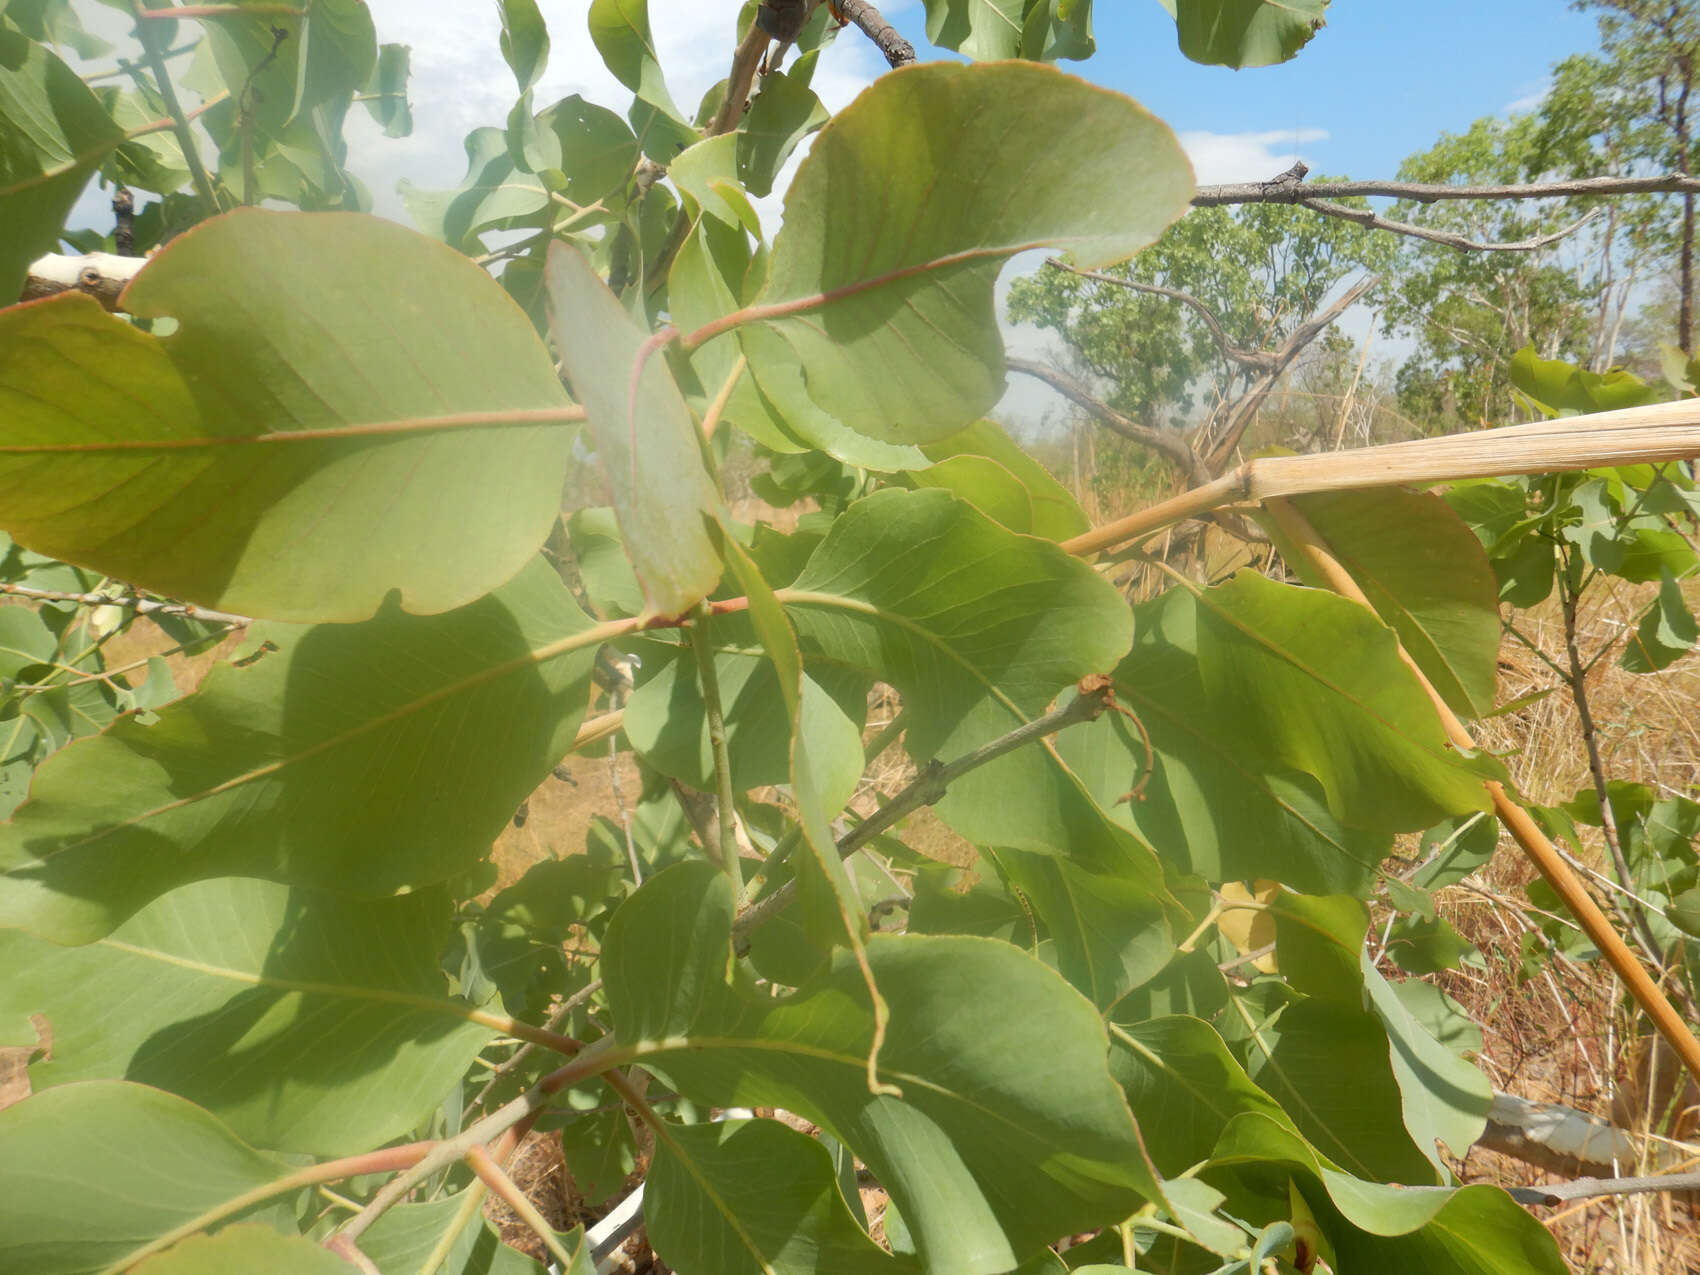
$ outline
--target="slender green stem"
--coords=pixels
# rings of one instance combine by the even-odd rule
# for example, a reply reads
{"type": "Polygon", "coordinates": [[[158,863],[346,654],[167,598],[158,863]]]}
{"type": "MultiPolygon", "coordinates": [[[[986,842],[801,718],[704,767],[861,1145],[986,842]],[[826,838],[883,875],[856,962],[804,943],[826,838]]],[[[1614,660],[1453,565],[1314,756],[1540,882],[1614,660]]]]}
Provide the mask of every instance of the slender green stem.
{"type": "Polygon", "coordinates": [[[688,626],[691,645],[695,655],[707,722],[714,769],[719,828],[718,858],[732,885],[735,898],[741,898],[743,885],[739,862],[736,832],[736,815],[725,725],[709,626],[710,611],[706,603],[699,603],[693,623],[688,626]]]}
{"type": "Polygon", "coordinates": [[[150,25],[140,0],[132,0],[132,10],[137,20],[136,35],[142,46],[158,90],[174,123],[174,129],[197,191],[205,206],[207,215],[218,213],[219,205],[211,179],[203,163],[187,116],[179,100],[165,64],[164,51],[159,44],[159,29],[150,25]]]}

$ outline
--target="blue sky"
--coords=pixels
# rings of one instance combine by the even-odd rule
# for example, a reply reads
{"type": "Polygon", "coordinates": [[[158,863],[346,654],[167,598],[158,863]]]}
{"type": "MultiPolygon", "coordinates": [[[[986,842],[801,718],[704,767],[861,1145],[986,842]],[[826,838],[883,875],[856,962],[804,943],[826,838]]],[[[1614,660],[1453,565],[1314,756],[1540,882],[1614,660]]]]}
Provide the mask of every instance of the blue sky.
{"type": "MultiPolygon", "coordinates": [[[[1098,53],[1091,59],[1064,67],[1136,98],[1183,134],[1246,135],[1286,134],[1286,141],[1266,144],[1282,155],[1298,152],[1314,170],[1363,178],[1392,177],[1400,159],[1431,144],[1442,131],[1460,131],[1481,116],[1497,114],[1540,93],[1553,62],[1597,46],[1594,16],[1575,12],[1562,0],[1333,0],[1326,25],[1296,59],[1283,65],[1239,71],[1195,65],[1178,52],[1174,24],[1156,0],[1098,0],[1094,7],[1098,53]]],[[[919,48],[924,37],[924,12],[918,3],[899,12],[894,21],[919,48]]]]}

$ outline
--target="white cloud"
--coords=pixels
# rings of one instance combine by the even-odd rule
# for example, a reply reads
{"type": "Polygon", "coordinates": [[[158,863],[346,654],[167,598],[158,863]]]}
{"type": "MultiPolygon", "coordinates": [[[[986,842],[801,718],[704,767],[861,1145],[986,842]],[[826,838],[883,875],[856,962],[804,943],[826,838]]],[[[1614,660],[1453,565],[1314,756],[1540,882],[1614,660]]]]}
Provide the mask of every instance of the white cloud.
{"type": "Polygon", "coordinates": [[[1525,91],[1502,109],[1501,115],[1511,115],[1525,113],[1535,110],[1544,102],[1552,88],[1552,80],[1548,77],[1523,86],[1525,91]]]}
{"type": "Polygon", "coordinates": [[[1326,140],[1329,132],[1318,127],[1287,130],[1224,134],[1205,131],[1183,131],[1177,135],[1194,166],[1199,185],[1271,180],[1302,157],[1300,146],[1326,140]]]}
{"type": "MultiPolygon", "coordinates": [[[[503,126],[516,96],[516,84],[499,50],[500,21],[494,4],[451,0],[368,0],[380,40],[410,45],[414,132],[407,139],[386,139],[360,111],[349,115],[350,168],[370,184],[380,213],[408,221],[393,188],[401,176],[426,189],[457,186],[465,172],[463,137],[477,126],[503,126]]],[[[733,0],[649,0],[651,28],[668,87],[682,113],[692,116],[704,93],[727,75],[741,5],[733,0]]],[[[542,4],[552,41],[547,70],[532,93],[538,108],[573,93],[623,113],[632,97],[605,68],[586,28],[587,0],[542,4]]],[[[840,110],[885,67],[870,43],[850,32],[824,52],[812,86],[830,110],[840,110]]],[[[777,213],[778,191],[769,206],[777,213]]]]}

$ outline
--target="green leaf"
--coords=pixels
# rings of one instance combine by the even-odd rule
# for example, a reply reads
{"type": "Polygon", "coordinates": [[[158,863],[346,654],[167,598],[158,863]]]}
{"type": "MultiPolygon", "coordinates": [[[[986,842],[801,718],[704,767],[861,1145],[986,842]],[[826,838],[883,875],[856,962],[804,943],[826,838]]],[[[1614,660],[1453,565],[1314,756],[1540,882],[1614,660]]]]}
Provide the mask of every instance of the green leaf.
{"type": "Polygon", "coordinates": [[[1612,410],[1642,405],[1655,399],[1655,391],[1634,374],[1622,369],[1614,369],[1605,373],[1590,372],[1562,360],[1549,360],[1538,357],[1532,347],[1525,347],[1513,354],[1508,365],[1508,379],[1549,417],[1612,410]]]}
{"type": "MultiPolygon", "coordinates": [[[[464,1192],[426,1203],[397,1205],[381,1215],[359,1241],[360,1250],[384,1272],[412,1272],[422,1269],[448,1231],[469,1207],[475,1212],[473,1218],[459,1230],[436,1269],[439,1275],[543,1275],[545,1268],[501,1241],[497,1233],[480,1215],[480,1201],[464,1192]]],[[[593,1275],[587,1246],[579,1250],[582,1232],[576,1229],[564,1237],[568,1251],[581,1252],[581,1258],[566,1275],[593,1275]]]]}
{"type": "MultiPolygon", "coordinates": [[[[1156,753],[1156,768],[1142,801],[1113,808],[1169,860],[1210,880],[1278,879],[1300,890],[1366,896],[1395,828],[1420,826],[1449,808],[1484,808],[1487,800],[1478,779],[1446,749],[1432,706],[1393,650],[1393,636],[1374,616],[1343,598],[1244,575],[1199,597],[1177,589],[1137,610],[1135,649],[1113,674],[1118,700],[1140,716],[1156,753]]],[[[1060,737],[1057,748],[1107,808],[1145,766],[1144,746],[1128,722],[1110,715],[1060,737]]]]}
{"type": "Polygon", "coordinates": [[[316,0],[297,13],[276,10],[252,14],[241,13],[242,6],[210,14],[206,20],[206,46],[223,86],[246,103],[250,129],[261,137],[276,140],[286,137],[292,124],[306,121],[315,108],[332,107],[344,111],[353,94],[366,84],[377,61],[378,49],[372,18],[364,0],[316,0]]]}
{"type": "Polygon", "coordinates": [[[989,410],[1003,393],[1002,348],[992,296],[998,272],[1014,253],[1048,243],[1069,252],[1082,266],[1116,262],[1152,242],[1186,206],[1193,189],[1189,167],[1170,130],[1129,100],[1031,63],[965,66],[938,63],[912,66],[881,77],[820,133],[786,195],[785,225],[776,240],[766,287],[743,317],[740,341],[761,389],[786,419],[824,413],[856,432],[892,443],[944,439],[989,410]],[[844,190],[879,191],[878,201],[843,199],[844,190]]]}
{"type": "Polygon", "coordinates": [[[642,610],[644,601],[641,587],[625,554],[613,511],[605,507],[592,507],[575,511],[566,522],[585,595],[596,612],[604,616],[637,616],[642,610]]]}
{"type": "Polygon", "coordinates": [[[1160,0],[1176,19],[1181,52],[1195,62],[1241,68],[1270,65],[1292,59],[1326,22],[1323,15],[1331,0],[1160,0]]]}
{"type": "Polygon", "coordinates": [[[612,74],[642,102],[683,125],[685,119],[668,92],[655,48],[649,20],[647,0],[593,0],[588,13],[589,32],[598,52],[612,74]]]}
{"type": "Polygon", "coordinates": [[[217,1119],[185,1100],[142,1085],[107,1081],[55,1087],[0,1111],[0,1269],[36,1275],[89,1275],[108,1268],[124,1269],[150,1247],[181,1228],[197,1229],[230,1212],[238,1196],[276,1186],[291,1172],[287,1166],[248,1147],[217,1119]]]}
{"type": "Polygon", "coordinates": [[[1347,896],[1306,896],[1283,891],[1270,907],[1275,922],[1278,966],[1291,986],[1311,996],[1336,1000],[1356,1006],[1362,1004],[1363,986],[1359,963],[1368,922],[1366,910],[1357,900],[1347,896]]]}
{"type": "Polygon", "coordinates": [[[371,74],[358,99],[382,128],[386,137],[397,138],[409,136],[412,132],[413,118],[407,92],[410,73],[410,46],[395,43],[381,45],[371,74]]]}
{"type": "Polygon", "coordinates": [[[473,130],[465,139],[469,171],[459,187],[451,191],[423,191],[404,178],[396,187],[411,217],[424,233],[469,253],[481,250],[477,236],[489,230],[508,230],[542,225],[549,204],[548,191],[540,177],[520,171],[509,152],[506,132],[488,127],[473,130]]]}
{"type": "Polygon", "coordinates": [[[1448,920],[1441,916],[1430,917],[1400,916],[1388,931],[1386,952],[1402,970],[1418,976],[1459,968],[1462,964],[1481,965],[1482,959],[1475,945],[1464,939],[1448,920]]]}
{"type": "Polygon", "coordinates": [[[1092,24],[1092,0],[1029,0],[1022,40],[1022,57],[1052,62],[1059,59],[1082,60],[1092,56],[1096,50],[1092,24]]]}
{"type": "Polygon", "coordinates": [[[502,26],[500,41],[501,53],[515,75],[519,91],[522,95],[534,87],[546,67],[550,46],[546,24],[535,0],[497,0],[502,26]]]}
{"type": "MultiPolygon", "coordinates": [[[[1090,568],[1046,541],[1015,535],[944,491],[886,489],[848,506],[794,584],[777,591],[805,652],[866,670],[897,688],[912,716],[904,744],[917,762],[952,759],[1040,715],[1058,693],[1088,674],[1108,668],[1126,650],[1132,618],[1116,591],[1090,568]]],[[[942,816],[970,840],[1044,852],[1072,844],[1059,838],[1056,786],[1079,783],[1058,772],[1052,755],[1039,746],[1016,752],[961,777],[938,807],[942,816]]],[[[1077,827],[1102,825],[1101,812],[1087,810],[1077,827]]],[[[1075,807],[1091,806],[1077,790],[1075,807]]],[[[1097,828],[1097,841],[1114,836],[1097,828]]]]}
{"type": "Polygon", "coordinates": [[[1172,900],[1135,876],[1090,871],[1067,858],[1006,850],[997,855],[1011,883],[1021,890],[1044,919],[1055,949],[1058,972],[1101,1009],[1108,1009],[1134,988],[1148,981],[1168,965],[1175,952],[1175,940],[1168,923],[1172,900]]]}
{"type": "Polygon", "coordinates": [[[1412,879],[1416,887],[1432,891],[1458,882],[1491,860],[1498,843],[1500,827],[1496,819],[1483,813],[1450,818],[1424,832],[1419,845],[1425,860],[1412,879]]]}
{"type": "Polygon", "coordinates": [[[0,30],[0,128],[0,305],[11,304],[22,291],[29,263],[55,247],[61,226],[92,174],[124,140],[124,134],[73,70],[52,53],[13,30],[0,30]]]}
{"type": "Polygon", "coordinates": [[[1210,1025],[1194,1017],[1172,1016],[1112,1029],[1111,1069],[1126,1093],[1145,1145],[1159,1171],[1172,1177],[1207,1159],[1230,1119],[1244,1112],[1257,1112],[1291,1129],[1291,1124],[1277,1103],[1251,1081],[1210,1025]]]}
{"type": "Polygon", "coordinates": [[[763,1119],[670,1128],[658,1134],[654,1166],[645,1185],[645,1208],[650,1239],[658,1254],[674,1269],[712,1271],[727,1275],[815,1275],[820,1272],[849,1275],[886,1275],[918,1269],[913,1260],[892,1256],[879,1247],[855,1221],[840,1193],[830,1155],[819,1142],[776,1121],[763,1119]]]}
{"type": "Polygon", "coordinates": [[[956,51],[975,61],[1016,57],[1021,51],[1024,15],[1028,0],[926,0],[927,18],[926,28],[927,38],[936,46],[956,51]]]}
{"type": "MultiPolygon", "coordinates": [[[[1451,508],[1437,496],[1393,487],[1370,490],[1313,494],[1296,498],[1293,502],[1323,538],[1331,555],[1345,568],[1451,708],[1464,717],[1478,717],[1493,709],[1500,629],[1497,581],[1480,543],[1451,508]]],[[[1310,584],[1307,556],[1295,553],[1287,558],[1310,584]]]]}
{"type": "Polygon", "coordinates": [[[1567,1268],[1544,1226],[1500,1189],[1478,1184],[1457,1189],[1393,1186],[1359,1180],[1342,1172],[1288,1130],[1260,1115],[1248,1114],[1233,1120],[1218,1145],[1212,1166],[1237,1166],[1240,1172],[1264,1177],[1271,1192],[1286,1196],[1289,1182],[1299,1186],[1334,1252],[1334,1265],[1340,1270],[1456,1271],[1463,1275],[1565,1275],[1567,1268]]]}
{"type": "Polygon", "coordinates": [[[761,78],[760,87],[736,133],[736,172],[749,194],[759,198],[769,195],[783,166],[801,140],[822,127],[831,115],[808,84],[817,54],[807,54],[788,72],[776,72],[761,78]]]}
{"type": "Polygon", "coordinates": [[[346,1275],[348,1264],[316,1242],[302,1237],[289,1237],[261,1224],[245,1223],[227,1228],[215,1236],[192,1236],[135,1267],[136,1275],[224,1275],[235,1270],[265,1271],[270,1275],[346,1275]]]}
{"type": "Polygon", "coordinates": [[[45,1012],[54,1027],[53,1057],[34,1066],[30,1079],[37,1090],[74,1081],[122,1078],[153,1085],[198,1103],[254,1147],[329,1155],[355,1154],[405,1134],[429,1117],[494,1032],[467,1020],[469,1006],[448,996],[437,958],[448,938],[447,900],[435,893],[356,903],[249,879],[223,878],[184,887],[155,901],[102,941],[69,950],[14,931],[0,931],[0,961],[9,972],[0,990],[0,1019],[45,1012]]]}
{"type": "Polygon", "coordinates": [[[644,590],[647,615],[682,615],[718,585],[722,565],[708,530],[719,518],[721,498],[704,465],[698,429],[661,356],[649,357],[639,376],[637,361],[648,340],[579,252],[558,240],[549,246],[548,269],[550,322],[568,376],[585,407],[626,550],[644,590]]]}
{"type": "Polygon", "coordinates": [[[1619,662],[1626,670],[1639,673],[1654,672],[1667,667],[1689,651],[1700,639],[1700,627],[1688,605],[1679,581],[1666,566],[1661,573],[1661,584],[1658,594],[1639,620],[1634,636],[1627,642],[1619,662]]]}
{"type": "Polygon", "coordinates": [[[418,618],[390,610],[361,626],[273,627],[256,632],[254,659],[214,669],[197,693],[164,708],[153,726],[123,717],[104,734],[62,751],[38,772],[30,800],[0,832],[1,925],[19,926],[67,944],[99,938],[155,896],[189,880],[245,874],[376,898],[441,881],[479,861],[516,806],[568,750],[587,701],[590,668],[599,639],[547,563],[536,561],[512,583],[481,601],[444,615],[418,618]]]}
{"type": "Polygon", "coordinates": [[[303,215],[241,210],[178,237],[128,286],[125,307],[138,318],[174,318],[178,331],[158,339],[75,293],[0,313],[0,522],[20,543],[172,596],[250,615],[301,621],[366,619],[394,591],[408,611],[437,612],[468,603],[514,575],[535,552],[556,517],[571,441],[568,407],[547,351],[500,286],[469,261],[387,221],[348,214],[303,215]]]}
{"type": "MultiPolygon", "coordinates": [[[[694,662],[677,648],[659,648],[677,658],[652,657],[644,651],[646,679],[628,701],[623,727],[634,749],[654,768],[701,791],[713,791],[713,764],[707,722],[694,662]]],[[[725,716],[734,787],[739,791],[790,782],[793,715],[796,687],[784,694],[774,662],[745,648],[717,654],[715,662],[725,716]]],[[[822,663],[810,671],[850,723],[850,730],[859,742],[870,680],[864,675],[822,663]]]]}
{"type": "Polygon", "coordinates": [[[1434,1039],[1376,968],[1366,951],[1360,954],[1360,966],[1370,1007],[1387,1030],[1393,1072],[1401,1093],[1405,1127],[1444,1181],[1450,1171],[1436,1143],[1443,1143],[1454,1156],[1463,1156],[1482,1134],[1493,1097],[1492,1086],[1481,1072],[1434,1039]]]}
{"type": "MultiPolygon", "coordinates": [[[[1011,439],[999,425],[984,419],[951,436],[922,448],[936,468],[954,458],[965,457],[991,461],[1025,490],[1029,515],[1028,526],[1010,528],[1060,542],[1087,531],[1091,523],[1068,489],[1011,439]]],[[[953,485],[926,481],[924,476],[934,471],[920,471],[914,476],[928,485],[953,485]]],[[[963,491],[964,498],[972,500],[974,496],[963,491]]]]}
{"type": "Polygon", "coordinates": [[[1436,1182],[1436,1171],[1406,1131],[1402,1110],[1402,1093],[1389,1060],[1389,1038],[1379,1018],[1348,1003],[1308,998],[1285,1009],[1273,1023],[1262,1026],[1247,1042],[1247,1070],[1252,1080],[1279,1103],[1307,1141],[1320,1152],[1358,1177],[1377,1181],[1428,1184],[1436,1182]]]}
{"type": "Polygon", "coordinates": [[[1104,1224],[1129,1214],[1141,1198],[1160,1198],[1123,1099],[1107,1068],[1105,1029],[1090,1005],[1042,965],[1007,945],[982,939],[875,935],[867,943],[868,959],[892,1013],[879,1067],[882,1079],[902,1087],[902,1097],[870,1093],[864,1068],[874,1025],[861,973],[847,953],[824,975],[784,1000],[727,983],[733,901],[729,884],[712,864],[686,863],[649,880],[614,916],[603,950],[603,970],[620,1053],[659,1070],[693,1100],[721,1105],[778,1105],[816,1121],[857,1154],[887,1188],[914,1236],[924,1267],[980,1275],[1006,1271],[1062,1234],[1104,1224]]]}

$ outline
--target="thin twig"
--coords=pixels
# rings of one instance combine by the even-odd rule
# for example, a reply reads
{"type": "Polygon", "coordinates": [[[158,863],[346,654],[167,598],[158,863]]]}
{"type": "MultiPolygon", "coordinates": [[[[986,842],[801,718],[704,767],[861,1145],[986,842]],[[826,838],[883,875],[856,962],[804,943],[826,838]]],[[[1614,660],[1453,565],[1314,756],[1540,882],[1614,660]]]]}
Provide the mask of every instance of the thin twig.
{"type": "Polygon", "coordinates": [[[1066,373],[1044,364],[1018,357],[1006,357],[1007,369],[1043,381],[1097,418],[1107,428],[1166,457],[1179,467],[1191,483],[1201,485],[1211,480],[1211,475],[1183,436],[1174,431],[1161,430],[1141,425],[1103,403],[1080,381],[1066,373]]]}
{"type": "Polygon", "coordinates": [[[875,45],[893,69],[916,62],[916,54],[913,46],[898,33],[869,0],[834,0],[834,7],[846,20],[864,33],[875,45]]]}
{"type": "Polygon", "coordinates": [[[1229,361],[1253,370],[1267,370],[1273,366],[1274,353],[1267,351],[1250,351],[1237,346],[1230,339],[1218,316],[1199,298],[1181,290],[1072,266],[1057,258],[1048,258],[1044,264],[1048,267],[1094,281],[1141,293],[1164,297],[1178,301],[1190,307],[1202,318],[1221,354],[1229,361]]]}
{"type": "MultiPolygon", "coordinates": [[[[570,1271],[578,1258],[562,1245],[555,1231],[532,1203],[482,1146],[468,1148],[465,1158],[480,1180],[510,1208],[534,1233],[559,1263],[562,1271],[570,1271]]],[[[580,1252],[584,1242],[581,1235],[580,1252]]]]}
{"type": "Polygon", "coordinates": [[[541,1111],[558,1091],[618,1064],[606,1056],[613,1051],[613,1039],[607,1036],[587,1048],[561,1068],[544,1077],[524,1093],[451,1138],[441,1140],[419,1160],[380,1189],[362,1211],[339,1229],[338,1233],[352,1243],[386,1211],[401,1200],[417,1184],[439,1170],[464,1158],[472,1147],[481,1146],[541,1111]]]}
{"type": "Polygon", "coordinates": [[[1412,223],[1390,219],[1370,211],[1319,199],[1305,198],[1291,201],[1298,206],[1332,217],[1353,222],[1367,229],[1379,230],[1424,240],[1464,251],[1487,252],[1532,252],[1550,246],[1579,231],[1598,216],[1598,210],[1591,211],[1567,227],[1522,241],[1479,241],[1451,232],[1437,230],[1412,223]]]}
{"type": "Polygon", "coordinates": [[[1700,193],[1700,178],[1671,174],[1645,177],[1598,177],[1534,183],[1470,185],[1372,180],[1321,181],[1307,184],[1295,179],[1200,186],[1192,201],[1194,206],[1258,203],[1300,204],[1310,198],[1389,197],[1424,203],[1464,200],[1491,201],[1640,194],[1700,193]]]}
{"type": "Polygon", "coordinates": [[[203,608],[191,604],[146,598],[133,594],[111,596],[98,593],[83,593],[41,589],[9,583],[0,583],[0,594],[32,600],[74,603],[88,607],[111,606],[145,615],[155,614],[185,617],[211,623],[222,623],[234,626],[246,626],[254,623],[250,617],[203,608]]]}
{"type": "Polygon", "coordinates": [[[710,612],[705,604],[700,604],[694,621],[689,627],[689,636],[696,662],[713,760],[719,833],[718,838],[718,855],[721,867],[730,880],[734,898],[741,898],[743,887],[738,850],[733,786],[726,729],[714,659],[714,649],[708,623],[710,612]]]}
{"type": "MultiPolygon", "coordinates": [[[[1095,720],[1110,704],[1111,690],[1108,684],[1078,695],[1068,703],[1011,731],[946,765],[931,761],[914,780],[877,811],[834,843],[840,857],[846,857],[920,807],[934,804],[943,797],[954,780],[1013,751],[1077,723],[1095,720]]],[[[797,893],[794,879],[743,911],[734,922],[733,935],[740,949],[747,948],[747,935],[786,907],[797,893]]]]}
{"type": "MultiPolygon", "coordinates": [[[[534,1050],[539,1047],[535,1042],[526,1041],[506,1060],[495,1068],[482,1088],[467,1105],[470,1110],[480,1106],[503,1077],[510,1073],[534,1050]]],[[[544,1024],[543,1030],[556,1033],[572,1012],[602,989],[603,982],[600,978],[592,981],[561,1003],[544,1024]]]]}
{"type": "MultiPolygon", "coordinates": [[[[150,26],[144,19],[156,16],[153,11],[146,10],[138,0],[132,0],[132,11],[137,19],[136,33],[156,82],[156,87],[174,123],[174,130],[197,192],[204,204],[204,213],[209,216],[219,211],[215,190],[210,177],[202,161],[197,144],[164,62],[164,51],[158,43],[158,29],[150,26]]],[[[184,16],[184,9],[168,10],[170,17],[184,16]]]]}

